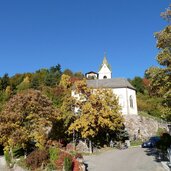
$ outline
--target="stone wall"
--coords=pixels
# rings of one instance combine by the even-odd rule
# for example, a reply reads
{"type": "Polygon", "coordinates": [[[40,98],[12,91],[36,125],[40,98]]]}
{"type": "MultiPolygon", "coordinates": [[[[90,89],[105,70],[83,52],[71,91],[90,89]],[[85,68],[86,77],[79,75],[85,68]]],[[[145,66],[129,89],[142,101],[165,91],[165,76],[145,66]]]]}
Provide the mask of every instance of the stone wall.
{"type": "Polygon", "coordinates": [[[151,118],[145,117],[138,115],[126,115],[128,116],[124,116],[125,120],[125,125],[128,132],[130,136],[130,139],[133,139],[135,137],[143,140],[147,139],[152,136],[156,135],[158,128],[163,128],[167,129],[167,125],[166,123],[162,123],[155,120],[151,118]]]}

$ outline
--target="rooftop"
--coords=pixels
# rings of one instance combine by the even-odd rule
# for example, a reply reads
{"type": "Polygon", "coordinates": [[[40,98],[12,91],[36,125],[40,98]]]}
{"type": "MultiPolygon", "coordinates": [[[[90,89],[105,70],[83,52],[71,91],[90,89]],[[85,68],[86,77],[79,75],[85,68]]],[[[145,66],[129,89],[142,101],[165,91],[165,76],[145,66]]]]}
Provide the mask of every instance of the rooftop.
{"type": "Polygon", "coordinates": [[[121,78],[115,78],[111,79],[101,79],[91,80],[87,80],[87,83],[88,87],[97,88],[129,88],[135,90],[136,90],[135,87],[132,86],[127,79],[121,78]]]}

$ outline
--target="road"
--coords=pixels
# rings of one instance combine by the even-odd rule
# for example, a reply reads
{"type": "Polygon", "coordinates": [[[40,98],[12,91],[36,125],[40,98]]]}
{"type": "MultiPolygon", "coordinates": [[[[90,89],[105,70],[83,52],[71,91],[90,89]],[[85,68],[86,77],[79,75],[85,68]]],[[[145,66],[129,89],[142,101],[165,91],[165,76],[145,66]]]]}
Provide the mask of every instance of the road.
{"type": "Polygon", "coordinates": [[[4,156],[0,156],[0,171],[9,171],[9,170],[6,165],[6,162],[4,156]]]}
{"type": "Polygon", "coordinates": [[[147,154],[147,149],[143,149],[139,147],[135,147],[137,148],[131,148],[124,150],[115,150],[115,149],[101,153],[101,154],[89,156],[84,156],[85,162],[87,165],[88,163],[88,171],[165,171],[161,164],[161,163],[156,162],[153,153],[150,154],[149,151],[147,154]]]}

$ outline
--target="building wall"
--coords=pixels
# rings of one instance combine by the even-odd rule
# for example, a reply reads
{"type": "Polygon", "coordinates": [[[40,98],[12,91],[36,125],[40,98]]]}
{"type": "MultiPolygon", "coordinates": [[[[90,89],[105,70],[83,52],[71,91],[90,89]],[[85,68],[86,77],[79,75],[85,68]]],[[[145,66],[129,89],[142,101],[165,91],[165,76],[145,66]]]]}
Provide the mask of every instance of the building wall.
{"type": "MultiPolygon", "coordinates": [[[[137,106],[136,95],[136,91],[129,88],[115,88],[114,87],[113,92],[118,98],[120,106],[121,104],[122,109],[121,111],[123,115],[138,115],[137,106]],[[131,97],[132,99],[132,107],[131,104],[131,97]]],[[[72,96],[76,98],[77,100],[81,100],[80,97],[80,95],[75,93],[75,91],[72,91],[72,96]]],[[[77,108],[75,108],[75,113],[77,113],[79,109],[77,108]]]]}
{"type": "Polygon", "coordinates": [[[106,65],[107,64],[104,64],[98,73],[99,75],[99,79],[104,79],[104,76],[108,77],[107,78],[107,79],[111,79],[111,74],[112,74],[110,70],[106,65]]]}
{"type": "Polygon", "coordinates": [[[136,115],[138,114],[137,107],[136,95],[136,91],[129,88],[115,88],[114,90],[113,88],[113,93],[116,94],[116,95],[119,99],[119,104],[121,105],[122,109],[122,114],[125,115],[136,115]]]}

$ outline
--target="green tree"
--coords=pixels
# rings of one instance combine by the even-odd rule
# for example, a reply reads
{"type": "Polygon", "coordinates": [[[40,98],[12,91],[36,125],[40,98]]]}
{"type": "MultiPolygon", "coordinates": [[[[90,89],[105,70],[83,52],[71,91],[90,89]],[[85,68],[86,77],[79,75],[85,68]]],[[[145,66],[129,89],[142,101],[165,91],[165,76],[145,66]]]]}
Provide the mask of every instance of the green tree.
{"type": "Polygon", "coordinates": [[[144,88],[143,79],[140,77],[135,77],[132,81],[131,79],[131,84],[136,88],[137,92],[144,93],[144,88]]]}
{"type": "Polygon", "coordinates": [[[11,88],[13,91],[16,91],[17,88],[16,87],[22,82],[24,78],[24,74],[16,74],[10,78],[10,82],[11,88]]]}
{"type": "MultiPolygon", "coordinates": [[[[162,30],[162,31],[155,33],[155,36],[157,40],[157,47],[159,50],[159,52],[156,59],[157,59],[158,64],[162,67],[152,67],[147,70],[147,76],[148,74],[150,80],[150,84],[151,92],[153,92],[153,95],[156,95],[163,98],[163,109],[161,109],[162,112],[164,117],[168,118],[170,121],[171,117],[171,26],[169,25],[162,30]]],[[[166,20],[170,21],[171,13],[171,11],[169,7],[166,11],[161,14],[166,20]]]]}
{"type": "Polygon", "coordinates": [[[44,81],[46,86],[48,86],[53,87],[58,85],[60,81],[62,73],[61,71],[61,67],[60,64],[56,65],[55,67],[51,67],[48,71],[48,72],[45,77],[44,81]]]}
{"type": "Polygon", "coordinates": [[[34,74],[31,80],[30,84],[30,88],[37,89],[39,89],[40,83],[39,79],[38,74],[34,74]]]}
{"type": "Polygon", "coordinates": [[[1,79],[0,83],[1,85],[0,86],[1,90],[5,90],[7,86],[11,85],[10,84],[10,80],[8,74],[7,73],[5,74],[4,75],[1,79]]]}

